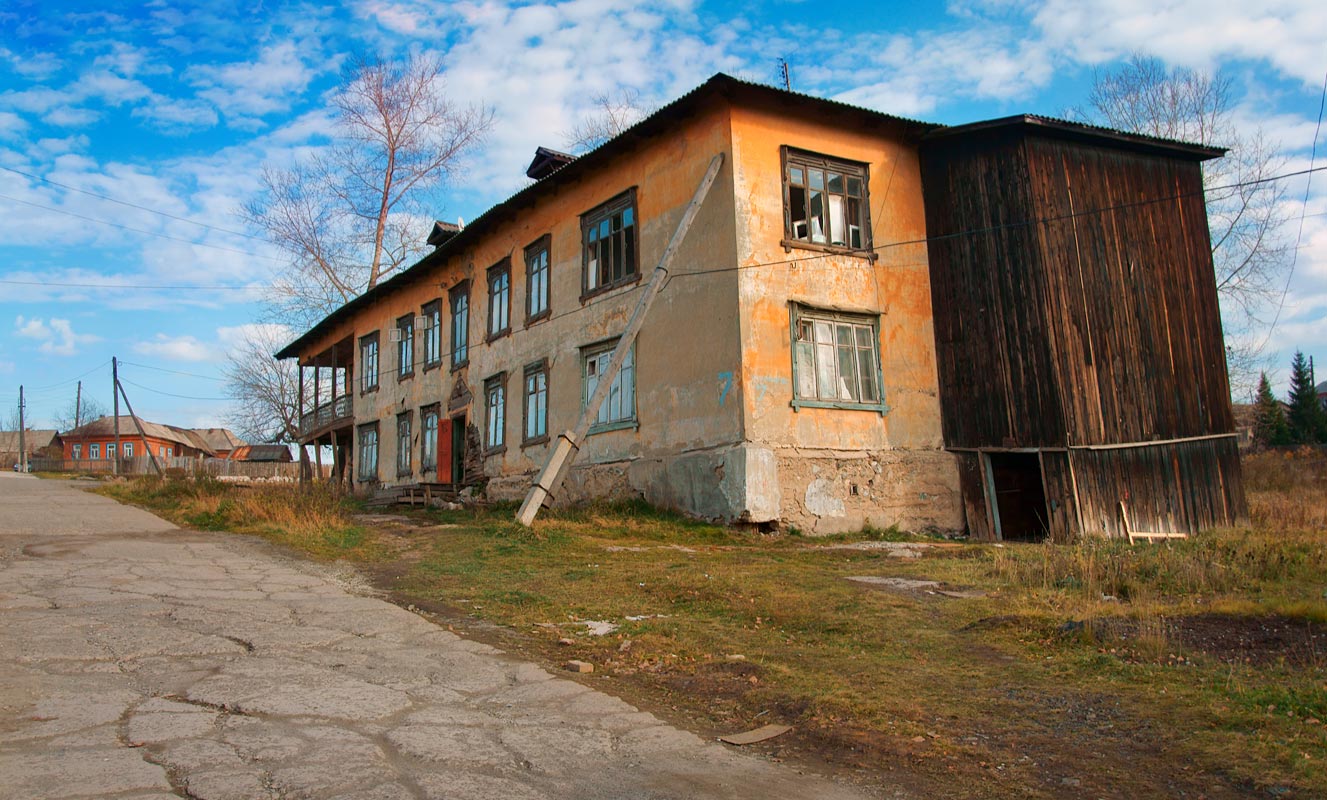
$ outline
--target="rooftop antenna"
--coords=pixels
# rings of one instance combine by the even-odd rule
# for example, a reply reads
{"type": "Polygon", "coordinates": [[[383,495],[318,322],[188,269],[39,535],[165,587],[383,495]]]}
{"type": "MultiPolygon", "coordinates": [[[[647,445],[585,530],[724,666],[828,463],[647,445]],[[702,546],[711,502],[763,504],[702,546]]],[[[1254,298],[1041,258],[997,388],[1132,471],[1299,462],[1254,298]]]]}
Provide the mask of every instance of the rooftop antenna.
{"type": "Polygon", "coordinates": [[[779,77],[784,86],[785,90],[791,91],[790,67],[786,59],[782,57],[778,59],[779,71],[779,77]]]}
{"type": "Polygon", "coordinates": [[[464,221],[463,217],[458,216],[458,222],[457,224],[459,229],[464,229],[465,225],[465,221],[464,221]]]}

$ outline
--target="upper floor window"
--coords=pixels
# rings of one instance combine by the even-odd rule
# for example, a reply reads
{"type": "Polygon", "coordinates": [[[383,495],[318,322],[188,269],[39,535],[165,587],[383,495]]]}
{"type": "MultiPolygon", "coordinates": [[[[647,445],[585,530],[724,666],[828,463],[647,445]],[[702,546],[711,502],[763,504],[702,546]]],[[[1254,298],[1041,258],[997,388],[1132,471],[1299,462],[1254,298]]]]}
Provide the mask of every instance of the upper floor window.
{"type": "Polygon", "coordinates": [[[510,332],[510,286],[511,272],[509,259],[505,259],[488,269],[488,339],[495,339],[510,332]]]}
{"type": "Polygon", "coordinates": [[[377,422],[359,426],[358,430],[359,446],[358,481],[377,481],[377,476],[379,443],[378,438],[378,425],[377,422]]]}
{"type": "Polygon", "coordinates": [[[635,280],[639,275],[638,264],[635,190],[631,189],[582,216],[584,291],[587,295],[635,280]]]}
{"type": "Polygon", "coordinates": [[[784,161],[785,231],[786,241],[853,250],[865,250],[871,248],[867,191],[868,168],[865,164],[838,160],[784,147],[783,151],[784,161]]]}
{"type": "Polygon", "coordinates": [[[412,472],[412,415],[410,411],[397,415],[397,476],[409,476],[412,472]]]}
{"type": "Polygon", "coordinates": [[[423,360],[425,369],[436,366],[441,362],[441,300],[436,300],[422,306],[423,348],[423,360]]]}
{"type": "Polygon", "coordinates": [[[527,274],[527,294],[526,311],[527,323],[546,317],[550,311],[550,285],[549,281],[550,269],[550,237],[546,235],[526,248],[525,255],[527,274]]]}
{"type": "Polygon", "coordinates": [[[414,315],[407,315],[397,319],[393,337],[397,342],[398,370],[398,378],[404,378],[412,376],[414,371],[414,351],[413,347],[414,327],[414,315]]]}
{"type": "Polygon", "coordinates": [[[377,331],[360,338],[360,375],[361,391],[368,391],[374,389],[378,386],[378,379],[379,367],[378,363],[379,349],[379,335],[377,331]]]}
{"type": "Polygon", "coordinates": [[[451,289],[449,296],[452,321],[451,328],[451,347],[452,355],[451,359],[452,369],[457,369],[464,366],[468,363],[468,318],[469,314],[468,297],[469,281],[463,281],[451,289]]]}
{"type": "MultiPolygon", "coordinates": [[[[608,393],[600,407],[591,428],[592,431],[626,426],[634,422],[636,414],[635,399],[634,343],[627,353],[621,369],[613,379],[608,393]]],[[[583,406],[593,396],[608,368],[616,342],[604,343],[583,349],[583,406]]]]}
{"type": "Polygon", "coordinates": [[[793,361],[794,405],[825,405],[833,407],[853,406],[883,410],[879,351],[878,317],[838,313],[793,306],[793,361]]]}

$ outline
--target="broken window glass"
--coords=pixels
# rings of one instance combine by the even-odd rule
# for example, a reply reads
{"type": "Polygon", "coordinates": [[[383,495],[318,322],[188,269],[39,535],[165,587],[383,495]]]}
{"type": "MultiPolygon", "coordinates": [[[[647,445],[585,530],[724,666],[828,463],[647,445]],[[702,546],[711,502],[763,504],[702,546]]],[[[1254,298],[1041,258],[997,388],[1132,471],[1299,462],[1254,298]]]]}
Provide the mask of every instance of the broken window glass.
{"type": "Polygon", "coordinates": [[[858,250],[869,248],[866,191],[867,165],[840,161],[789,149],[785,153],[785,195],[787,207],[787,239],[832,247],[858,250]]]}

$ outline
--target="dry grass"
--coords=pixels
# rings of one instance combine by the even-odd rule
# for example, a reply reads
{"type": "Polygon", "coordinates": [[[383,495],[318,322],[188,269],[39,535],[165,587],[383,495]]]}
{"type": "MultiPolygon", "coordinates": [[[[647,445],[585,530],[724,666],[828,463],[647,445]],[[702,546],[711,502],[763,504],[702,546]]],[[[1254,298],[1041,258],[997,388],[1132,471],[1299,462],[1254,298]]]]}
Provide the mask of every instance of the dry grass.
{"type": "Polygon", "coordinates": [[[1246,488],[1252,522],[1257,527],[1281,531],[1327,531],[1327,449],[1304,447],[1293,451],[1275,451],[1256,454],[1244,459],[1246,488]]]}

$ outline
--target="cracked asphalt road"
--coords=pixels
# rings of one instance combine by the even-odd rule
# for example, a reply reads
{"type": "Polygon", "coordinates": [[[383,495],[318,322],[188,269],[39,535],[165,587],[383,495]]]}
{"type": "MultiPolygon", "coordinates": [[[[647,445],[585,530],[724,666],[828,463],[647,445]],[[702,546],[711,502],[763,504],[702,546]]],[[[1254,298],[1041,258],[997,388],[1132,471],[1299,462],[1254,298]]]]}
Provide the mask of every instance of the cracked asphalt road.
{"type": "Polygon", "coordinates": [[[399,607],[349,591],[344,575],[281,555],[253,538],[182,531],[152,515],[82,491],[74,484],[3,473],[0,481],[0,796],[20,798],[362,798],[369,800],[436,798],[822,798],[829,800],[861,798],[854,790],[703,740],[609,696],[455,635],[399,607]]]}

